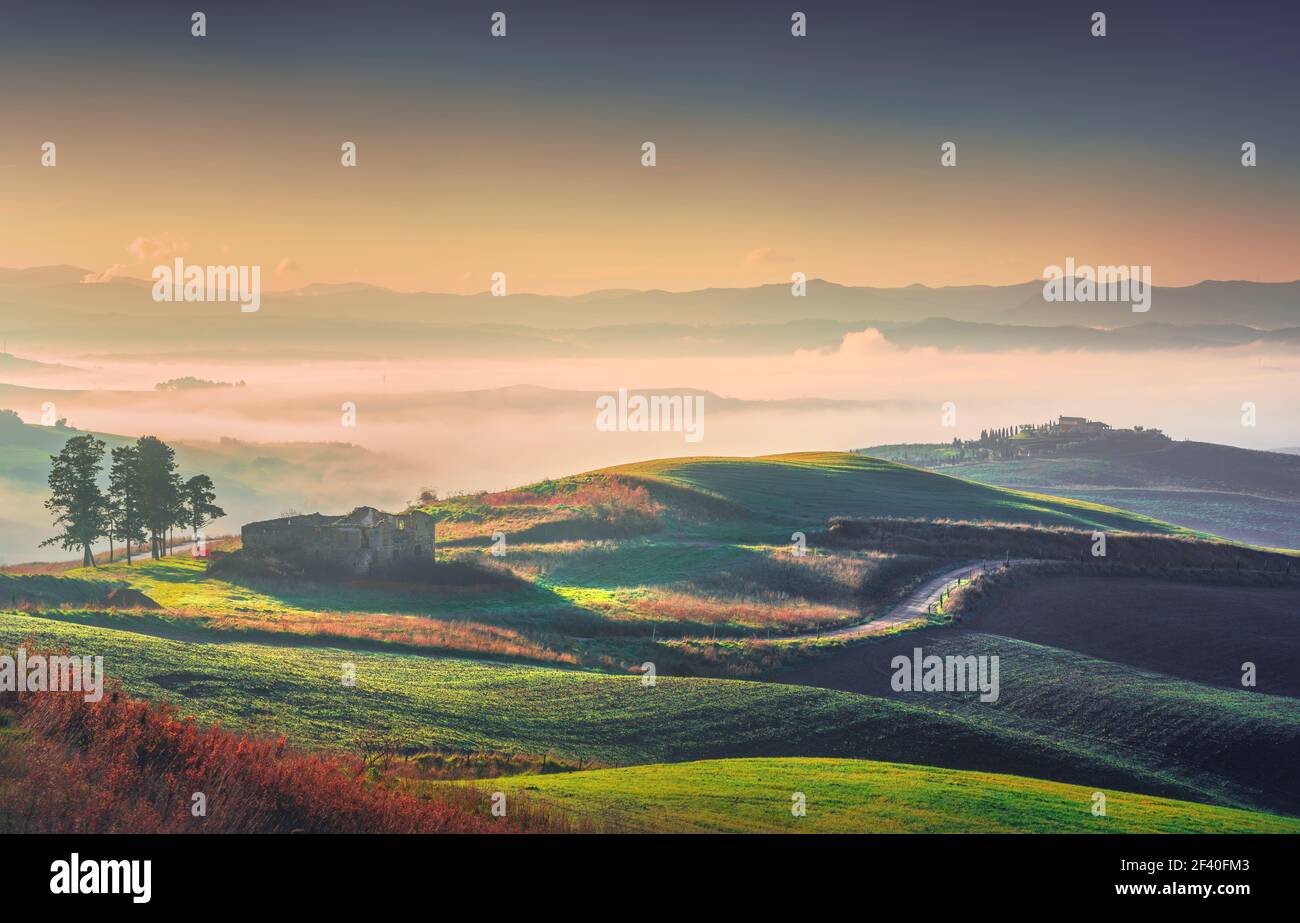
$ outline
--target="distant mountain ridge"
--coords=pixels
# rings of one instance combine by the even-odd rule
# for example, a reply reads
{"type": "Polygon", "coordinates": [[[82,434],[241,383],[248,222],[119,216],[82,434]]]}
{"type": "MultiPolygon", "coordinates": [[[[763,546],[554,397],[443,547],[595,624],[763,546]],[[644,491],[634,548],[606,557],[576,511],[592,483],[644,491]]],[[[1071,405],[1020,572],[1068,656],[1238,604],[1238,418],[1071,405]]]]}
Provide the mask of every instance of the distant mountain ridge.
{"type": "MultiPolygon", "coordinates": [[[[1267,330],[1300,326],[1300,282],[1205,281],[1184,287],[1154,287],[1149,313],[1135,313],[1124,303],[1044,302],[1042,280],[1001,286],[980,285],[933,288],[917,284],[900,288],[847,286],[821,279],[810,279],[804,297],[794,298],[787,282],[744,288],[710,288],[681,292],[609,289],[576,295],[513,294],[499,299],[486,292],[468,295],[398,291],[365,283],[314,283],[287,292],[264,293],[262,310],[321,318],[367,318],[387,323],[460,324],[467,318],[548,329],[630,323],[729,324],[787,322],[795,318],[912,322],[939,317],[968,322],[1040,326],[1119,327],[1145,321],[1183,325],[1238,324],[1267,330]]],[[[0,269],[0,312],[23,305],[56,307],[73,314],[169,315],[176,305],[153,302],[147,293],[148,280],[120,277],[93,285],[82,281],[94,272],[70,266],[0,269]]],[[[195,305],[200,312],[223,306],[195,305]]]]}

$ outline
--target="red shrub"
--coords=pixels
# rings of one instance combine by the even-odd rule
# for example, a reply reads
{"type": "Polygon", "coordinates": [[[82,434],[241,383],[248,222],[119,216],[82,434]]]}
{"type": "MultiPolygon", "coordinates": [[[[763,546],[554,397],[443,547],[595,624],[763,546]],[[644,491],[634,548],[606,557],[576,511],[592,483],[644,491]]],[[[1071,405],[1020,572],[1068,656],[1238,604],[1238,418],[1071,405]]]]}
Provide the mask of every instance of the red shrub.
{"type": "Polygon", "coordinates": [[[618,478],[602,478],[579,483],[571,490],[558,490],[549,494],[523,490],[515,490],[484,494],[479,498],[483,504],[494,508],[511,506],[568,507],[583,509],[600,518],[617,519],[628,516],[657,517],[664,507],[654,500],[644,486],[631,484],[618,478]]]}
{"type": "Polygon", "coordinates": [[[23,832],[111,833],[132,832],[258,832],[411,833],[500,831],[507,822],[474,812],[474,792],[448,794],[464,802],[427,800],[366,781],[363,765],[355,759],[302,753],[286,747],[285,741],[245,737],[178,718],[174,708],[133,700],[114,689],[96,703],[87,703],[81,693],[8,694],[0,698],[24,732],[4,747],[0,776],[0,826],[23,832]],[[206,798],[206,816],[192,816],[193,795],[201,791],[206,798]]]}

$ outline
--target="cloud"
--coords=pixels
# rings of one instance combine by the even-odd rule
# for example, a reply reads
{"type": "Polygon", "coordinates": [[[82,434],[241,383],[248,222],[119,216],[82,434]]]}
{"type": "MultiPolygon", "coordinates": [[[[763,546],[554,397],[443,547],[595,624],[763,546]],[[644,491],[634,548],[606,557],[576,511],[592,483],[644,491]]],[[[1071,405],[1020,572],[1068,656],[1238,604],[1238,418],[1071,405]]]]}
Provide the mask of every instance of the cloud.
{"type": "Polygon", "coordinates": [[[792,257],[780,253],[769,247],[760,247],[745,255],[744,262],[749,265],[759,266],[780,264],[792,262],[792,257]]]}
{"type": "Polygon", "coordinates": [[[136,238],[128,245],[127,250],[136,260],[145,262],[172,257],[188,246],[186,241],[167,232],[154,237],[141,236],[136,238]]]}
{"type": "Polygon", "coordinates": [[[277,265],[275,271],[278,274],[295,273],[299,271],[299,266],[296,261],[288,257],[283,257],[277,265]]]}
{"type": "Polygon", "coordinates": [[[116,264],[101,272],[90,272],[85,274],[82,280],[82,284],[99,284],[111,282],[114,278],[121,277],[125,277],[129,273],[129,268],[124,264],[116,264]]]}
{"type": "MultiPolygon", "coordinates": [[[[845,334],[838,348],[833,350],[815,351],[825,353],[832,353],[838,357],[848,359],[856,359],[887,354],[892,355],[900,352],[901,348],[887,339],[881,331],[875,328],[868,328],[864,330],[845,334]]],[[[796,359],[800,354],[809,351],[797,350],[796,359]]]]}

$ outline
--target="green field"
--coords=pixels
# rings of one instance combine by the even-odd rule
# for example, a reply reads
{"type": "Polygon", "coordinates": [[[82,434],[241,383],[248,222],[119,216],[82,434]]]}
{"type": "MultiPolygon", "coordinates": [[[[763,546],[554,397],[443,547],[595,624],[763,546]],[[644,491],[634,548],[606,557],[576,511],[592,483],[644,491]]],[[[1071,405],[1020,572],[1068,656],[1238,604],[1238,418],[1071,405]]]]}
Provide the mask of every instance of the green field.
{"type": "MultiPolygon", "coordinates": [[[[1225,804],[1293,811],[1300,809],[1300,794],[1295,791],[1294,753],[1300,745],[1300,714],[1292,697],[1206,685],[1079,654],[1068,650],[965,629],[932,629],[916,635],[877,640],[857,649],[856,660],[858,672],[880,671],[877,680],[857,687],[871,694],[889,695],[887,665],[896,653],[910,654],[913,645],[922,646],[926,655],[999,657],[1001,695],[993,707],[961,693],[905,693],[889,700],[913,703],[966,719],[989,732],[1035,730],[1082,754],[1124,766],[1130,772],[1151,779],[1176,779],[1197,788],[1205,799],[1225,804]]],[[[1049,774],[1024,768],[1016,771],[1041,776],[1049,774]]],[[[816,674],[815,663],[803,672],[816,674]]]]}
{"type": "Polygon", "coordinates": [[[603,473],[662,482],[699,491],[743,509],[761,522],[780,525],[786,532],[781,540],[789,541],[788,531],[824,528],[829,517],[906,517],[1015,523],[1142,532],[1186,534],[1188,530],[1112,507],[989,486],[862,455],[829,452],[789,454],[756,458],[687,458],[658,460],[604,469],[603,473]]]}
{"type": "Polygon", "coordinates": [[[505,791],[612,832],[757,833],[1300,833],[1300,819],[1106,790],[1106,815],[1094,816],[1092,809],[1095,789],[1009,775],[961,771],[875,761],[795,758],[715,760],[497,779],[475,784],[486,791],[505,791]],[[805,795],[806,816],[792,814],[795,792],[805,795]]]}
{"type": "Polygon", "coordinates": [[[1009,759],[1028,751],[1064,770],[1077,756],[1029,735],[984,731],[965,719],[951,718],[925,708],[840,692],[767,683],[660,676],[655,687],[644,686],[640,677],[455,658],[362,652],[327,647],[185,642],[77,622],[78,613],[58,613],[58,619],[0,613],[0,647],[13,648],[24,643],[105,657],[105,670],[135,695],[176,703],[184,713],[237,729],[283,732],[300,745],[326,748],[345,745],[363,731],[383,729],[398,735],[414,749],[495,750],[622,764],[732,755],[838,755],[919,760],[935,757],[957,740],[965,740],[973,751],[1009,759]],[[343,663],[356,664],[356,687],[341,685],[343,663]]]}
{"type": "Polygon", "coordinates": [[[408,614],[436,617],[483,618],[506,625],[557,617],[571,609],[564,599],[541,588],[521,583],[515,590],[480,590],[470,593],[450,589],[414,586],[323,583],[302,579],[247,578],[225,579],[207,576],[208,561],[182,553],[159,560],[139,559],[129,566],[122,560],[113,564],[70,570],[64,577],[87,583],[98,579],[128,583],[167,609],[216,615],[232,612],[274,614],[309,614],[323,611],[408,614]]]}
{"type": "Polygon", "coordinates": [[[942,465],[942,473],[983,484],[1063,496],[1082,501],[1111,505],[1197,530],[1266,548],[1300,549],[1300,465],[1288,455],[1193,442],[1135,444],[1132,439],[1114,439],[1111,444],[1093,443],[1078,450],[1084,453],[998,460],[961,460],[950,445],[877,446],[862,450],[871,455],[927,467],[942,465]]]}
{"type": "Polygon", "coordinates": [[[102,605],[107,592],[115,587],[127,585],[128,581],[116,579],[110,573],[101,573],[86,569],[85,576],[59,576],[39,574],[23,575],[0,573],[0,607],[15,607],[19,602],[55,607],[66,605],[80,607],[102,605]]]}
{"type": "MultiPolygon", "coordinates": [[[[461,587],[399,580],[322,581],[207,574],[207,562],[184,556],[68,571],[63,577],[0,575],[0,609],[21,599],[26,612],[0,612],[0,648],[30,645],[104,657],[107,672],[135,696],[169,702],[201,722],[286,737],[307,748],[352,750],[361,736],[379,732],[397,740],[403,753],[508,754],[619,770],[521,777],[500,784],[533,786],[601,817],[622,817],[639,829],[783,829],[784,817],[767,818],[767,784],[783,789],[801,775],[811,808],[803,829],[844,830],[868,822],[892,829],[1071,829],[1094,820],[1073,788],[1149,794],[1119,797],[1109,830],[1272,829],[1284,820],[1197,808],[1179,823],[1158,796],[1233,808],[1292,811],[1287,764],[1300,730],[1292,699],[1212,687],[1024,641],[951,629],[952,654],[995,654],[1002,660],[1002,696],[994,706],[952,693],[892,697],[887,689],[821,688],[817,676],[786,685],[771,671],[783,663],[815,669],[832,647],[869,653],[886,640],[847,647],[793,638],[810,616],[819,626],[869,618],[916,578],[946,565],[946,558],[817,548],[802,558],[789,554],[789,532],[822,530],[831,515],[926,517],[1177,533],[1175,527],[1116,509],[984,486],[860,456],[832,453],[749,459],[659,461],[577,476],[581,484],[615,476],[644,484],[663,509],[644,535],[512,541],[507,557],[494,560],[473,534],[438,552],[444,574],[485,567],[494,579],[461,587]],[[105,611],[99,588],[127,582],[164,607],[161,611],[105,611]],[[718,667],[728,656],[751,657],[767,682],[702,677],[756,675],[718,667]],[[629,671],[645,659],[659,665],[655,687],[629,671]],[[343,686],[344,664],[355,664],[356,687],[343,686]]],[[[515,499],[509,516],[531,509],[582,526],[589,510],[515,499]]],[[[456,498],[446,503],[490,531],[490,505],[456,498]]],[[[945,652],[944,628],[926,637],[927,652],[945,652]]],[[[564,491],[565,480],[536,487],[564,491]]]]}
{"type": "Polygon", "coordinates": [[[305,579],[207,576],[207,561],[182,555],[70,570],[60,577],[0,575],[0,607],[21,599],[45,607],[100,608],[107,585],[131,585],[180,619],[189,616],[193,625],[292,630],[291,625],[311,625],[318,613],[344,613],[357,626],[373,615],[418,617],[426,625],[491,625],[527,633],[549,644],[560,643],[556,635],[599,636],[613,644],[620,638],[679,637],[714,633],[724,636],[764,633],[767,627],[745,619],[738,596],[724,591],[730,587],[754,592],[753,606],[796,615],[815,605],[830,625],[861,619],[858,579],[883,584],[898,579],[876,556],[850,562],[841,575],[833,572],[840,559],[825,555],[793,562],[786,547],[746,547],[722,543],[674,542],[651,538],[512,547],[507,564],[498,564],[479,549],[458,549],[439,558],[511,569],[519,578],[507,587],[471,589],[378,581],[320,583],[305,579]],[[676,593],[676,607],[655,604],[666,593],[676,593]],[[700,612],[718,616],[722,621],[706,621],[700,612]]]}
{"type": "Polygon", "coordinates": [[[939,696],[908,702],[807,686],[663,676],[652,689],[637,677],[451,657],[378,653],[317,646],[181,641],[91,624],[104,616],[61,611],[50,616],[0,614],[0,646],[12,648],[23,642],[105,657],[105,669],[135,695],[176,703],[183,713],[232,728],[284,734],[311,748],[345,748],[366,731],[390,732],[411,752],[489,750],[619,765],[734,756],[812,756],[878,759],[1030,775],[1240,806],[1261,807],[1251,788],[1235,781],[1227,767],[1215,772],[1191,761],[1181,748],[1218,734],[1217,751],[1231,752],[1254,740],[1266,756],[1296,733],[1289,700],[1237,700],[1233,693],[1118,669],[1071,698],[1068,690],[1079,674],[1027,674],[1025,699],[1004,692],[1005,703],[991,709],[939,696]],[[1068,716],[1094,693],[1096,723],[1068,716]],[[343,664],[356,664],[356,687],[342,686],[343,664]],[[1158,714],[1161,722],[1144,721],[1143,714],[1158,714]]]}

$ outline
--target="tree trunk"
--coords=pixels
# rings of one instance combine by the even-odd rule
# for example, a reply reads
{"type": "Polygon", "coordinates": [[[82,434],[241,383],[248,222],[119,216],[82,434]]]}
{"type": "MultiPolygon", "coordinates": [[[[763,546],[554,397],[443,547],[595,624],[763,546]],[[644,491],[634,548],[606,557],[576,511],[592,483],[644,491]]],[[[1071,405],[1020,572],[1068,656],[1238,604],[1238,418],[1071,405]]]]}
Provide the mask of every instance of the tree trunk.
{"type": "Polygon", "coordinates": [[[113,534],[111,530],[110,530],[107,535],[110,547],[109,550],[108,564],[112,564],[114,560],[114,551],[113,534]]]}
{"type": "Polygon", "coordinates": [[[83,566],[94,566],[94,562],[90,544],[83,545],[83,566]]]}

